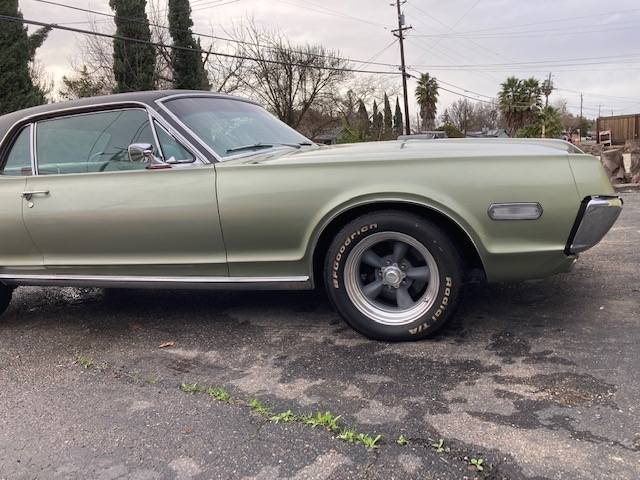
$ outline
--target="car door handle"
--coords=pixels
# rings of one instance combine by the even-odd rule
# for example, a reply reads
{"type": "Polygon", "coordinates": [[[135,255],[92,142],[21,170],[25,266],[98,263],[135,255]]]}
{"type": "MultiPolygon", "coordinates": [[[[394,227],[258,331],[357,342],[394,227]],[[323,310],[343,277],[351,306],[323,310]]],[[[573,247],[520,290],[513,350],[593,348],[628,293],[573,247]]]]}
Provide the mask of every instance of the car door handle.
{"type": "Polygon", "coordinates": [[[34,195],[43,195],[45,196],[50,194],[50,190],[42,190],[40,191],[23,191],[21,195],[21,196],[27,200],[31,200],[34,195]]]}

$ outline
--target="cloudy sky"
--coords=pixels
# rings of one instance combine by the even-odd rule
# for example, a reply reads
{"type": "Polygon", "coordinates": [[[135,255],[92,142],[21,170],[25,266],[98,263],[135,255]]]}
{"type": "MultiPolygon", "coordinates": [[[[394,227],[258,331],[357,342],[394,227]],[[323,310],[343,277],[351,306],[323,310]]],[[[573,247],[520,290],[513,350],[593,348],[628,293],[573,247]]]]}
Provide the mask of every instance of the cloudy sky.
{"type": "MultiPolygon", "coordinates": [[[[485,100],[495,96],[501,82],[509,75],[545,77],[551,72],[556,86],[552,101],[565,97],[574,113],[579,110],[580,92],[584,92],[584,111],[586,116],[596,116],[600,107],[603,115],[640,112],[640,2],[636,0],[476,0],[408,0],[403,7],[407,25],[413,26],[406,42],[407,61],[412,73],[429,71],[441,81],[441,86],[452,92],[441,91],[440,112],[462,94],[485,100]]],[[[351,59],[397,65],[399,61],[399,46],[393,43],[392,29],[397,27],[397,16],[389,0],[191,0],[197,32],[224,34],[224,30],[250,16],[267,28],[281,30],[294,41],[322,44],[351,59]]],[[[82,35],[55,30],[38,53],[38,58],[56,81],[69,72],[72,59],[78,55],[82,35]]],[[[88,29],[89,14],[31,0],[20,0],[20,6],[26,19],[65,24],[88,29]]],[[[61,3],[110,13],[107,0],[52,0],[61,3]]],[[[393,70],[393,68],[372,64],[353,64],[357,68],[376,70],[393,70]]],[[[94,16],[106,30],[110,27],[109,19],[94,16]]]]}

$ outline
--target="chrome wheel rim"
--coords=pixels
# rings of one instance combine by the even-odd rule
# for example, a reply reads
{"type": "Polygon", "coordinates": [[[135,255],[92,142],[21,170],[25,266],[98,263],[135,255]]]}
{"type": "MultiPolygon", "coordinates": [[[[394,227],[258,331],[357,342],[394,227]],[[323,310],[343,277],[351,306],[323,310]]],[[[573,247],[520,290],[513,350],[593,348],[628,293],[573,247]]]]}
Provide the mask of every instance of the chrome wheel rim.
{"type": "Polygon", "coordinates": [[[409,235],[397,232],[380,232],[367,237],[355,246],[346,260],[344,274],[345,289],[351,301],[360,312],[372,320],[383,325],[400,326],[409,324],[421,318],[434,305],[440,284],[438,267],[433,256],[424,245],[409,235]]]}

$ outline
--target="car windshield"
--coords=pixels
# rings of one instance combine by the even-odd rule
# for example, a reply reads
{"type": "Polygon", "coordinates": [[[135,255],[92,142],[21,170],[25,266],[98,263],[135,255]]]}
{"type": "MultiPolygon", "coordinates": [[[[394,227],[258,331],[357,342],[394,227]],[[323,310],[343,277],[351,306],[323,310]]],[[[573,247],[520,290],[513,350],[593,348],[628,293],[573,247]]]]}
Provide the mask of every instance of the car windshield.
{"type": "Polygon", "coordinates": [[[253,153],[280,146],[299,148],[306,145],[312,145],[311,141],[291,128],[257,105],[243,101],[225,98],[208,97],[185,97],[167,101],[166,106],[205,143],[220,157],[226,157],[240,154],[253,153]]]}

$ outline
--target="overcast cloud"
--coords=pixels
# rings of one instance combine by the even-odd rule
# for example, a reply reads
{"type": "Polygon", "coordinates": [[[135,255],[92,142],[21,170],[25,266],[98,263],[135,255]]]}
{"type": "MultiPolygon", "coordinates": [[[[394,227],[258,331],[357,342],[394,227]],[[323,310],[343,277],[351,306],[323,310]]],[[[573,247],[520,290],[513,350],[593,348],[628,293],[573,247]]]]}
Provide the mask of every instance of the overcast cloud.
{"type": "MultiPolygon", "coordinates": [[[[457,87],[441,86],[460,92],[460,88],[475,92],[468,95],[479,98],[477,94],[495,96],[501,82],[509,75],[545,77],[552,71],[555,85],[562,89],[555,92],[551,99],[566,98],[575,112],[580,106],[579,90],[584,92],[585,115],[596,116],[600,104],[604,115],[640,112],[640,3],[636,0],[614,0],[607,2],[595,0],[409,0],[405,6],[406,22],[414,27],[406,43],[407,63],[412,69],[430,72],[441,80],[457,87]],[[521,64],[541,61],[541,65],[521,64]]],[[[346,57],[367,60],[390,44],[393,39],[390,31],[397,26],[395,11],[387,0],[241,0],[225,5],[207,7],[216,0],[192,0],[196,31],[223,33],[223,28],[250,16],[265,27],[282,30],[294,41],[316,43],[338,50],[346,57]]],[[[54,30],[38,54],[38,58],[56,81],[69,72],[72,59],[78,54],[78,43],[84,41],[81,35],[54,30]]],[[[88,14],[28,0],[19,0],[25,18],[56,23],[82,22],[90,19],[88,14]]],[[[57,0],[62,3],[108,12],[108,0],[57,0]]],[[[398,46],[394,45],[376,58],[377,62],[399,64],[398,46]]],[[[442,90],[439,113],[458,96],[442,90]]],[[[79,28],[89,27],[78,23],[79,28]]],[[[369,69],[382,68],[370,65],[369,69]]]]}

